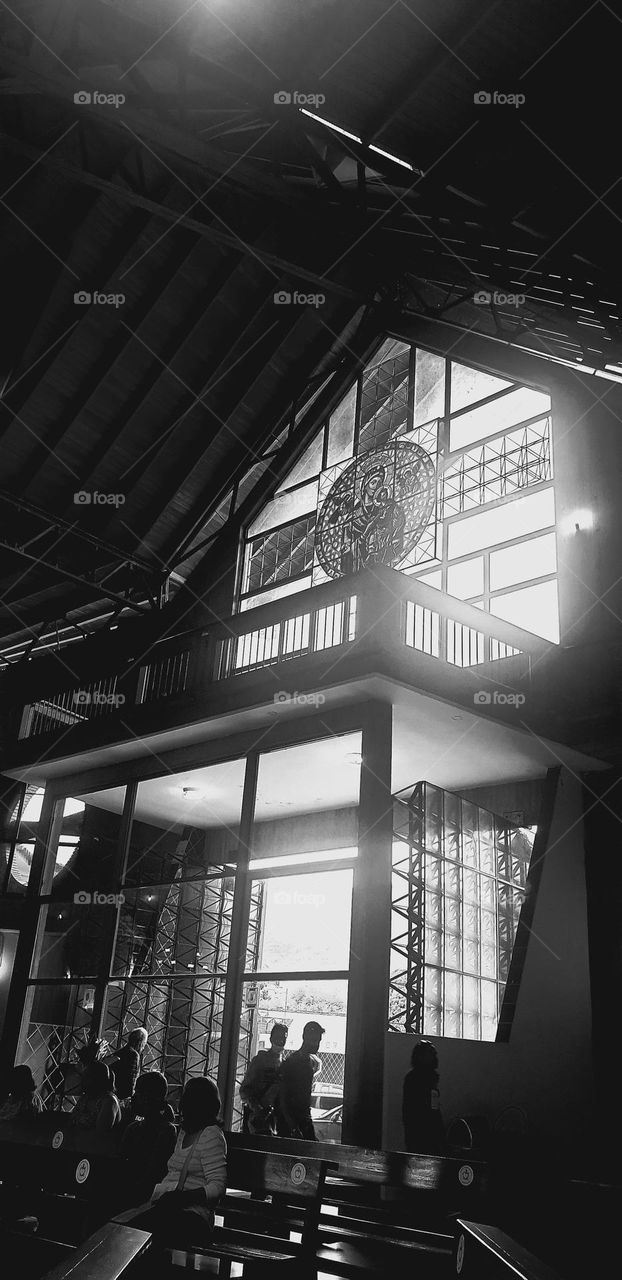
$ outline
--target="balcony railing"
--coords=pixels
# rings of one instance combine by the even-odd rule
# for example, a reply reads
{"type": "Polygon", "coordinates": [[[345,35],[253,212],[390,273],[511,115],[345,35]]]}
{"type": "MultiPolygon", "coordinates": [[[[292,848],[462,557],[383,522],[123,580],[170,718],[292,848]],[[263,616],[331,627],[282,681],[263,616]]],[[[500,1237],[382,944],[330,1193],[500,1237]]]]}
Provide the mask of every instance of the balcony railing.
{"type": "MultiPolygon", "coordinates": [[[[528,679],[532,659],[556,648],[512,625],[397,572],[384,570],[362,572],[216,622],[207,630],[186,633],[154,645],[146,660],[132,663],[122,674],[113,674],[42,696],[22,708],[19,739],[66,732],[95,718],[129,712],[129,708],[190,699],[199,704],[210,687],[219,688],[264,669],[297,659],[309,659],[334,649],[385,656],[390,653],[414,651],[441,664],[480,672],[501,662],[504,679],[528,679]]],[[[413,685],[417,683],[417,667],[412,668],[413,685]]]]}

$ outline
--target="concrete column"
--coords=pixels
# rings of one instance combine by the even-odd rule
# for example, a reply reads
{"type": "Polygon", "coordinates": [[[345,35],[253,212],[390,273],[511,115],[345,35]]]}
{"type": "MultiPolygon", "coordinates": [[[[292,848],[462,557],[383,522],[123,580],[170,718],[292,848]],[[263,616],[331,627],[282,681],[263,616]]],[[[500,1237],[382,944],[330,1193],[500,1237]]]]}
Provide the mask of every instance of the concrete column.
{"type": "Polygon", "coordinates": [[[359,851],[354,875],[344,1097],[343,1141],[380,1148],[382,1140],[382,1104],[385,1035],[387,1023],[390,946],[392,819],[391,783],[392,733],[392,706],[380,703],[370,703],[366,709],[362,726],[362,756],[359,815],[359,851]]]}

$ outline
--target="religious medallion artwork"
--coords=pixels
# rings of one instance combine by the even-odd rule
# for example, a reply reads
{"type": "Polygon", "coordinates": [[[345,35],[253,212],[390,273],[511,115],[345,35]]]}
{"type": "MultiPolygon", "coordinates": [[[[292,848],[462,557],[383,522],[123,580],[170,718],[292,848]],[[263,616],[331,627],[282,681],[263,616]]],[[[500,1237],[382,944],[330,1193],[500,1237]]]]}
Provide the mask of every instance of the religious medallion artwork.
{"type": "Polygon", "coordinates": [[[414,548],[428,525],[434,509],[436,494],[436,475],[432,458],[418,445],[403,441],[395,442],[357,457],[335,481],[319,513],[316,532],[316,554],[322,568],[333,579],[374,565],[397,566],[414,548]]]}

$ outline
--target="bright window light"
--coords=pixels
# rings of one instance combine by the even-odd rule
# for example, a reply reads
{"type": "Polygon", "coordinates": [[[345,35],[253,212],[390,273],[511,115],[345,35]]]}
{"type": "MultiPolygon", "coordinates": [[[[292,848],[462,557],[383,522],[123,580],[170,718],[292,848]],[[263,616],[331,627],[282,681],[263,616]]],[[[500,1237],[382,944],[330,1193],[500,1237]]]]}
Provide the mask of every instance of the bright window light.
{"type": "Polygon", "coordinates": [[[78,799],[69,797],[65,801],[63,816],[65,818],[77,814],[83,813],[85,809],[85,803],[78,799]]]}
{"type": "Polygon", "coordinates": [[[349,859],[356,858],[359,850],[355,847],[335,850],[327,850],[301,854],[277,856],[250,860],[250,866],[255,870],[297,865],[349,859]]]}
{"type": "Polygon", "coordinates": [[[457,557],[549,527],[555,525],[554,497],[553,489],[549,488],[452,523],[449,528],[449,557],[457,557]]]}
{"type": "Polygon", "coordinates": [[[41,789],[30,798],[25,807],[22,814],[22,820],[29,822],[37,822],[40,818],[43,800],[44,791],[41,789]]]}
{"type": "Polygon", "coordinates": [[[467,599],[478,595],[483,591],[484,569],[484,560],[480,557],[476,559],[467,561],[454,566],[450,566],[448,570],[448,581],[447,590],[450,595],[460,599],[467,599]]]}
{"type": "Polygon", "coordinates": [[[557,582],[550,581],[519,590],[513,593],[491,598],[490,611],[496,616],[554,643],[559,643],[559,623],[557,582]]]}
{"type": "Polygon", "coordinates": [[[450,428],[450,451],[462,449],[476,441],[499,432],[525,420],[550,411],[550,399],[548,395],[526,387],[519,387],[495,400],[477,407],[452,420],[450,428]]]}
{"type": "Polygon", "coordinates": [[[557,571],[556,543],[555,534],[551,533],[492,553],[490,557],[490,589],[494,591],[508,586],[553,574],[557,571]]]}

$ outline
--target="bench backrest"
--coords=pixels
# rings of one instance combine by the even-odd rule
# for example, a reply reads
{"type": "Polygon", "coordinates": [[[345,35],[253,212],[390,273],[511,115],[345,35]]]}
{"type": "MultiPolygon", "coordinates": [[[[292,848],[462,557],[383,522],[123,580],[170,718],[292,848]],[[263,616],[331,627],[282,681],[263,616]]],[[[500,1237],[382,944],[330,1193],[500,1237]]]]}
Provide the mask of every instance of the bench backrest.
{"type": "Polygon", "coordinates": [[[81,1199],[89,1199],[114,1187],[118,1181],[119,1145],[116,1135],[93,1133],[73,1127],[64,1118],[49,1116],[25,1121],[5,1122],[0,1125],[0,1180],[19,1185],[36,1185],[53,1194],[69,1194],[81,1199]]]}
{"type": "Polygon", "coordinates": [[[377,1150],[345,1145],[266,1137],[227,1133],[227,1142],[230,1152],[241,1146],[299,1156],[300,1159],[313,1158],[331,1162],[337,1168],[330,1171],[340,1178],[374,1184],[388,1188],[448,1193],[460,1198],[484,1191],[487,1184],[487,1167],[481,1162],[444,1157],[377,1150]]]}
{"type": "Polygon", "coordinates": [[[510,1280],[561,1280],[556,1272],[495,1226],[478,1224],[458,1218],[457,1225],[456,1274],[477,1274],[484,1258],[494,1266],[494,1275],[505,1276],[510,1280]]]}
{"type": "Polygon", "coordinates": [[[116,1280],[125,1275],[131,1265],[149,1246],[151,1235],[135,1228],[122,1226],[112,1223],[107,1223],[87,1239],[81,1246],[71,1251],[67,1258],[59,1263],[44,1276],[42,1280],[93,1280],[97,1277],[107,1280],[116,1280]]]}
{"type": "Polygon", "coordinates": [[[54,1138],[56,1138],[54,1149],[62,1148],[89,1153],[114,1156],[120,1154],[121,1144],[121,1133],[118,1127],[109,1132],[101,1133],[94,1130],[80,1128],[73,1124],[71,1116],[65,1113],[45,1113],[31,1118],[0,1122],[0,1145],[6,1142],[20,1143],[29,1146],[50,1147],[54,1138]]]}
{"type": "Polygon", "coordinates": [[[227,1190],[240,1190],[294,1197],[298,1200],[317,1201],[321,1195],[325,1179],[326,1165],[320,1159],[244,1147],[240,1144],[229,1148],[227,1159],[227,1190]]]}

